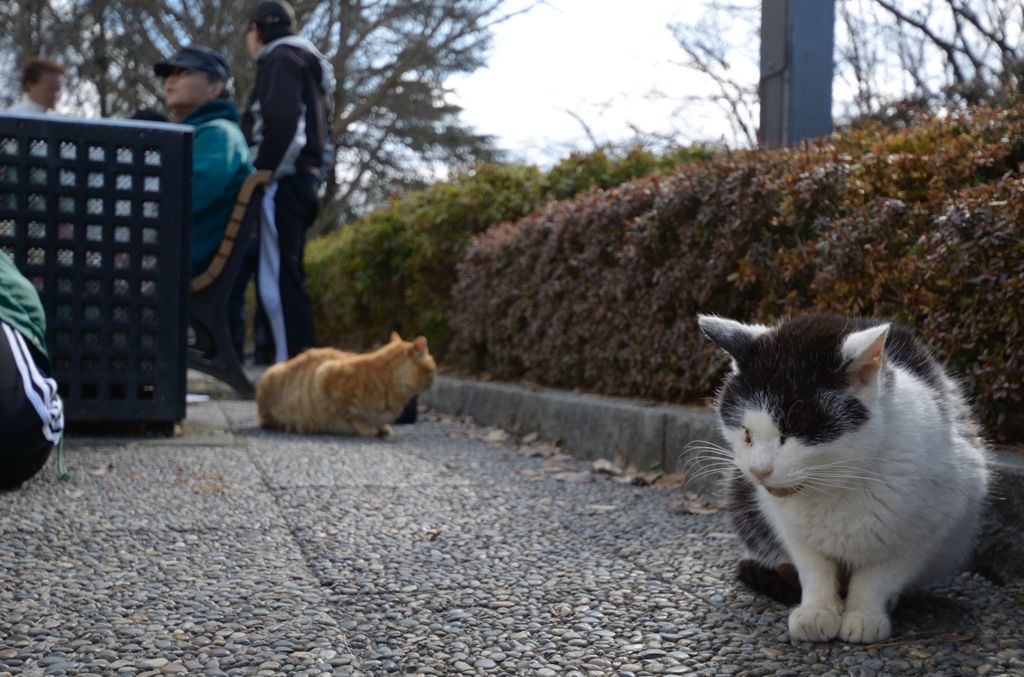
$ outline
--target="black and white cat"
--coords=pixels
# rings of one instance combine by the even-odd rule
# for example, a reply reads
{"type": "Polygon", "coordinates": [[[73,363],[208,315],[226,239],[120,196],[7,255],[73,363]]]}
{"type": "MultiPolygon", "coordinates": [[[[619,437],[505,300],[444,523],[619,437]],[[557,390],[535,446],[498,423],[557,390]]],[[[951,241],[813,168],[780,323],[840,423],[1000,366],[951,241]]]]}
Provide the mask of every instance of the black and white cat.
{"type": "Polygon", "coordinates": [[[800,602],[789,614],[789,633],[792,641],[876,642],[892,635],[889,611],[901,593],[958,572],[970,556],[988,483],[985,444],[960,388],[908,328],[895,323],[820,315],[790,318],[770,328],[701,314],[700,328],[733,358],[733,367],[716,399],[722,433],[732,448],[731,460],[736,468],[730,480],[730,520],[756,563],[765,572],[792,563],[799,574],[800,602]]]}

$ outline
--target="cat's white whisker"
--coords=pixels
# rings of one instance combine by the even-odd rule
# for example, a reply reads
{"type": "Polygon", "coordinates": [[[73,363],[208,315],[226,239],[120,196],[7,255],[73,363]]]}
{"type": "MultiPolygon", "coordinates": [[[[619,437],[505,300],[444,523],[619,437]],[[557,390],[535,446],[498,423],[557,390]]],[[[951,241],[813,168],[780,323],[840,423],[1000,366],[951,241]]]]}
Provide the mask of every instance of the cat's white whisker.
{"type": "Polygon", "coordinates": [[[839,500],[836,495],[822,488],[810,483],[802,485],[803,489],[827,496],[835,500],[839,500]]]}
{"type": "Polygon", "coordinates": [[[716,453],[729,456],[733,455],[731,450],[723,449],[718,447],[700,446],[695,445],[685,447],[682,453],[685,453],[693,451],[702,452],[716,453]]]}
{"type": "Polygon", "coordinates": [[[821,467],[811,466],[804,469],[810,472],[835,473],[855,473],[864,476],[874,476],[883,477],[888,474],[855,466],[839,466],[821,467]]]}
{"type": "Polygon", "coordinates": [[[731,453],[729,449],[712,441],[708,440],[696,439],[698,440],[692,440],[685,445],[684,449],[689,447],[693,445],[703,445],[714,448],[719,449],[723,451],[731,453]]]}
{"type": "Polygon", "coordinates": [[[694,472],[687,475],[688,480],[713,474],[722,474],[733,471],[735,467],[731,465],[711,465],[709,466],[703,466],[694,472]]]}
{"type": "Polygon", "coordinates": [[[701,468],[713,465],[719,467],[735,467],[735,463],[728,459],[697,459],[686,463],[682,466],[681,470],[684,471],[695,468],[701,468]]]}
{"type": "Polygon", "coordinates": [[[731,451],[708,447],[690,447],[678,455],[679,458],[695,458],[716,457],[730,459],[735,458],[731,451]]]}
{"type": "Polygon", "coordinates": [[[703,466],[710,463],[719,463],[727,465],[735,465],[735,460],[731,455],[727,456],[716,454],[702,454],[695,455],[690,458],[682,465],[681,469],[685,472],[686,470],[695,466],[703,466]]]}
{"type": "Polygon", "coordinates": [[[873,483],[879,483],[883,484],[887,483],[886,477],[861,475],[854,473],[806,473],[806,477],[824,480],[838,480],[854,482],[873,483]]]}

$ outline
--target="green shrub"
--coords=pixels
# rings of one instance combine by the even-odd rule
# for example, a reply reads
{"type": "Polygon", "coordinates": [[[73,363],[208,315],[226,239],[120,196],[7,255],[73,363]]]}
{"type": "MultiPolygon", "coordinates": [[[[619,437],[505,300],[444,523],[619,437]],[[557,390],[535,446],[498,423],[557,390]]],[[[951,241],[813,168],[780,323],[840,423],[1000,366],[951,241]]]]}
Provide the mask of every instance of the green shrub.
{"type": "Polygon", "coordinates": [[[709,312],[752,321],[772,321],[783,315],[814,310],[891,317],[913,324],[965,380],[991,433],[1001,440],[1024,440],[1024,392],[1021,388],[1024,332],[1020,326],[1024,297],[1024,194],[1019,163],[1024,156],[1024,109],[979,110],[895,132],[877,127],[859,128],[798,149],[739,153],[683,166],[670,176],[636,180],[606,192],[591,192],[478,235],[459,266],[452,321],[453,335],[450,364],[503,379],[524,379],[551,386],[686,403],[709,397],[720,378],[722,358],[696,327],[695,313],[709,312]]]}
{"type": "Polygon", "coordinates": [[[455,267],[467,249],[470,237],[504,221],[515,220],[533,211],[538,205],[591,189],[602,189],[709,154],[703,148],[681,149],[660,156],[638,147],[622,155],[603,150],[568,157],[545,174],[534,167],[485,165],[422,191],[407,193],[336,233],[311,241],[307,250],[306,266],[319,343],[361,349],[385,337],[392,328],[407,334],[426,334],[434,354],[443,358],[448,341],[451,290],[455,282],[455,267]]]}
{"type": "Polygon", "coordinates": [[[427,336],[435,353],[447,342],[446,316],[454,277],[454,265],[464,253],[470,236],[504,220],[518,218],[530,212],[539,199],[541,174],[535,167],[481,166],[473,173],[396,199],[340,232],[312,241],[307,249],[306,266],[319,343],[360,349],[385,336],[392,329],[427,336]]]}

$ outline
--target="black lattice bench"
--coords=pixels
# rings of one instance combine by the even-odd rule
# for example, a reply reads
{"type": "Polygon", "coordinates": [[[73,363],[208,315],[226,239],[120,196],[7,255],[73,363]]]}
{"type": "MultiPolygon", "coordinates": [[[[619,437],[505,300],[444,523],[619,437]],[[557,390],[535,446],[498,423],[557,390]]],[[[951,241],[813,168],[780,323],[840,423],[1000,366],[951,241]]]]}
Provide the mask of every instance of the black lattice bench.
{"type": "Polygon", "coordinates": [[[47,344],[69,422],[141,422],[169,425],[185,417],[189,242],[193,129],[188,126],[36,116],[0,115],[0,246],[39,290],[47,317],[47,344]]]}

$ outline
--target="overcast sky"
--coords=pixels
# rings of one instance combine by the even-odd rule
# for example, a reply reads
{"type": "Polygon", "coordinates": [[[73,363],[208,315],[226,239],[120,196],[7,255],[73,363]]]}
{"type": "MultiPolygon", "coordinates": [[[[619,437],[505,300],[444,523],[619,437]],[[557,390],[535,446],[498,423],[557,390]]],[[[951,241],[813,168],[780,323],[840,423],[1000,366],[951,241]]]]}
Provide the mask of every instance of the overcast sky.
{"type": "MultiPolygon", "coordinates": [[[[566,155],[571,148],[590,149],[592,145],[582,126],[569,112],[578,115],[600,142],[627,140],[633,136],[630,124],[649,132],[673,132],[683,143],[699,139],[719,139],[729,134],[729,126],[715,109],[698,110],[686,120],[674,115],[681,97],[707,84],[677,63],[683,55],[667,25],[674,21],[693,21],[704,0],[550,0],[496,27],[492,52],[487,66],[467,77],[449,80],[455,102],[464,107],[463,119],[479,132],[496,135],[499,145],[520,159],[547,165],[566,155]]],[[[757,71],[748,74],[756,83],[757,71]]]]}

